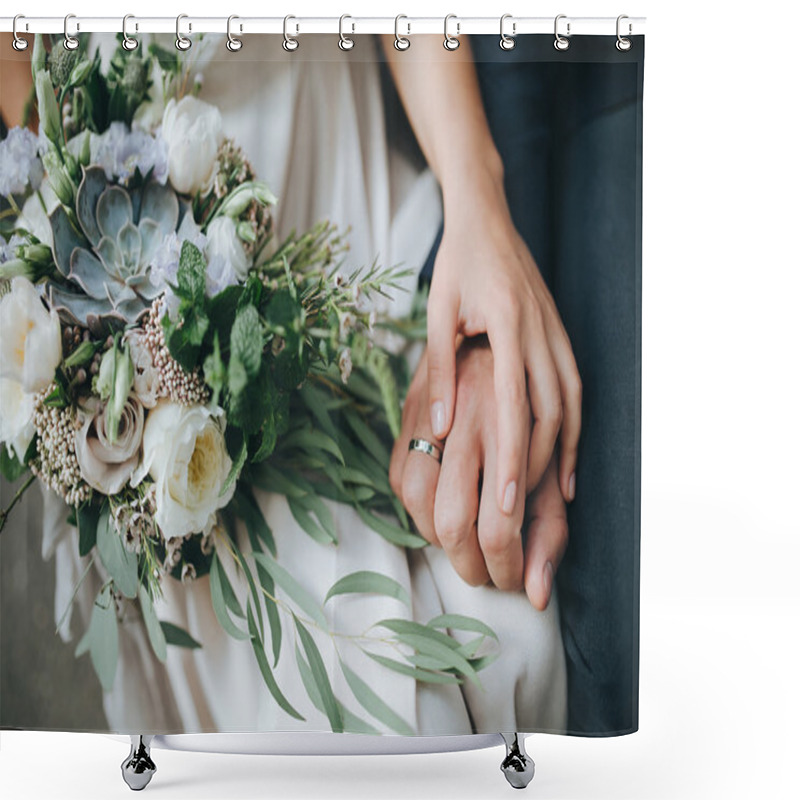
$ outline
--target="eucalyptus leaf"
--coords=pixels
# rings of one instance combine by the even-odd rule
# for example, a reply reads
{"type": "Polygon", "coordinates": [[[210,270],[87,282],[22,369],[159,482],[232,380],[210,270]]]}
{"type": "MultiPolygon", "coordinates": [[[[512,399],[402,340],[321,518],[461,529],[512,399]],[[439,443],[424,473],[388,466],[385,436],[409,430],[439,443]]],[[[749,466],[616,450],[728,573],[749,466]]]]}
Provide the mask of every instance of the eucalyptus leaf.
{"type": "Polygon", "coordinates": [[[277,552],[273,534],[253,496],[249,488],[239,485],[233,499],[232,508],[236,515],[244,521],[251,543],[252,548],[254,552],[261,549],[257,542],[262,542],[274,557],[277,552]]]}
{"type": "Polygon", "coordinates": [[[229,615],[223,587],[223,577],[224,573],[216,553],[212,559],[209,574],[209,582],[212,606],[220,624],[227,633],[237,639],[243,640],[248,638],[247,634],[234,624],[229,615]]]}
{"type": "Polygon", "coordinates": [[[277,665],[280,655],[282,639],[282,625],[279,610],[277,604],[273,599],[275,596],[275,585],[272,577],[263,566],[256,561],[256,565],[257,575],[264,590],[269,596],[265,596],[265,601],[271,636],[273,655],[273,665],[277,665]]]}
{"type": "Polygon", "coordinates": [[[336,595],[347,594],[379,594],[395,598],[411,608],[411,600],[405,588],[395,580],[377,572],[364,570],[349,574],[338,580],[331,588],[326,595],[325,602],[336,595]]]}
{"type": "Polygon", "coordinates": [[[297,605],[301,609],[319,625],[323,630],[328,631],[328,624],[322,611],[313,598],[297,581],[294,577],[281,566],[271,557],[263,553],[254,553],[253,556],[257,563],[261,564],[274,580],[297,605]]]}
{"type": "Polygon", "coordinates": [[[79,538],[79,554],[83,556],[87,555],[95,545],[97,541],[97,529],[100,512],[99,507],[91,502],[87,502],[77,508],[76,513],[79,538]]]}
{"type": "Polygon", "coordinates": [[[147,631],[153,650],[157,657],[161,662],[165,662],[167,655],[167,644],[165,636],[155,612],[151,598],[145,586],[141,585],[139,589],[139,599],[143,617],[147,631]]]}
{"type": "Polygon", "coordinates": [[[420,669],[384,656],[366,651],[364,651],[370,658],[390,669],[400,674],[415,678],[417,681],[439,684],[461,684],[463,681],[452,675],[420,669]]]}
{"type": "Polygon", "coordinates": [[[138,579],[138,558],[137,554],[126,549],[123,543],[122,538],[113,526],[111,522],[110,514],[105,505],[100,513],[97,525],[97,547],[101,561],[112,578],[116,587],[129,599],[136,598],[139,584],[138,579]]]}
{"type": "Polygon", "coordinates": [[[183,647],[189,649],[197,649],[203,646],[197,641],[184,629],[167,621],[160,621],[160,625],[164,635],[167,644],[183,647]]]}
{"type": "Polygon", "coordinates": [[[113,687],[117,666],[119,650],[119,637],[115,602],[112,595],[110,586],[106,586],[98,594],[93,606],[89,629],[87,633],[90,656],[94,668],[104,690],[109,692],[113,687]]]}
{"type": "Polygon", "coordinates": [[[422,537],[417,534],[404,530],[396,525],[376,516],[358,504],[356,510],[359,516],[369,527],[391,543],[400,547],[421,548],[427,546],[428,542],[422,537]]]}
{"type": "Polygon", "coordinates": [[[247,608],[247,619],[251,642],[259,668],[269,691],[280,707],[295,719],[305,721],[305,719],[288,700],[280,689],[276,681],[267,659],[263,644],[258,634],[249,602],[247,608]]]}
{"type": "Polygon", "coordinates": [[[437,628],[447,628],[478,633],[498,640],[497,634],[486,624],[475,618],[457,614],[443,614],[432,619],[427,623],[428,627],[437,628]]]}
{"type": "Polygon", "coordinates": [[[341,660],[341,667],[347,683],[357,700],[369,714],[397,733],[403,735],[413,735],[417,732],[380,697],[349,667],[341,660]]]}
{"type": "Polygon", "coordinates": [[[330,544],[336,541],[314,517],[309,513],[308,507],[301,500],[305,498],[297,498],[287,497],[287,502],[293,517],[305,532],[313,539],[321,544],[330,544]]]}
{"type": "Polygon", "coordinates": [[[343,732],[343,724],[336,699],[334,695],[324,663],[318,648],[312,636],[299,620],[294,616],[295,623],[301,643],[305,652],[314,682],[318,690],[321,701],[329,720],[333,732],[343,732]]]}

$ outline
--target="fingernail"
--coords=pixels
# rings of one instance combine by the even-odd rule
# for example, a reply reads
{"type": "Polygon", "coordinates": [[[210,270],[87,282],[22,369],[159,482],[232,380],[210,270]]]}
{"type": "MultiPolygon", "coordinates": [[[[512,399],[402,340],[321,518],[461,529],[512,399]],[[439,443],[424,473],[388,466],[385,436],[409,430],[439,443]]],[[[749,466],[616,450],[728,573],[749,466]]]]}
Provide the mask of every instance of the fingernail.
{"type": "Polygon", "coordinates": [[[568,487],[568,495],[570,501],[574,500],[576,487],[576,476],[574,471],[569,478],[568,487]]]}
{"type": "Polygon", "coordinates": [[[438,401],[433,404],[431,410],[431,421],[433,433],[436,437],[440,437],[444,434],[445,426],[445,411],[444,402],[438,401]]]}
{"type": "Polygon", "coordinates": [[[545,606],[549,602],[552,586],[554,572],[552,563],[548,561],[545,566],[543,572],[543,583],[545,591],[545,606]]]}
{"type": "Polygon", "coordinates": [[[514,510],[516,494],[516,481],[511,481],[507,486],[504,493],[502,509],[505,514],[510,515],[514,510]]]}

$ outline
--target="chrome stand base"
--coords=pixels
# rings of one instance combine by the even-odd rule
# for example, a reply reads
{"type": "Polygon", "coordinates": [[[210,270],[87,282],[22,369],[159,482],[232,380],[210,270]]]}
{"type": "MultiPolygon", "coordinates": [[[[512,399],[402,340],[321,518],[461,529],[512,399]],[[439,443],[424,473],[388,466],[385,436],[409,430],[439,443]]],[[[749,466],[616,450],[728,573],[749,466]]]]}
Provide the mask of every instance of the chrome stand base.
{"type": "Polygon", "coordinates": [[[150,745],[153,735],[130,734],[131,748],[129,755],[121,765],[123,779],[132,790],[137,791],[144,789],[149,783],[157,768],[150,755],[150,745]]]}
{"type": "Polygon", "coordinates": [[[532,759],[527,755],[524,745],[524,740],[518,733],[502,734],[506,747],[506,756],[500,767],[508,782],[513,788],[520,789],[526,788],[535,775],[535,765],[532,759]]]}

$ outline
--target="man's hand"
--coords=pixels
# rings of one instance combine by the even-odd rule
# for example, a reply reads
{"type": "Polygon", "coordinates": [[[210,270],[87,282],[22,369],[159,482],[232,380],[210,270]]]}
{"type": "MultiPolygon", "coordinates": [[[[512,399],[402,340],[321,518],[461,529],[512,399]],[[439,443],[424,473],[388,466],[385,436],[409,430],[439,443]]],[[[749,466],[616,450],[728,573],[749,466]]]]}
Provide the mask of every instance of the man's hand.
{"type": "MultiPolygon", "coordinates": [[[[526,503],[531,520],[524,552],[521,533],[526,504],[522,493],[512,515],[502,514],[495,501],[494,489],[497,470],[498,412],[494,387],[494,358],[484,337],[463,343],[458,352],[456,406],[451,429],[444,446],[441,465],[424,453],[407,451],[412,437],[436,442],[430,426],[427,353],[422,359],[413,380],[404,406],[402,431],[393,448],[389,481],[426,540],[444,549],[458,574],[472,586],[492,582],[501,590],[516,591],[524,587],[532,604],[541,611],[548,605],[553,577],[566,545],[567,533],[565,506],[559,486],[555,457],[551,460],[540,485],[526,503]]],[[[531,437],[531,413],[526,407],[522,420],[516,420],[526,447],[531,437]]],[[[526,475],[523,471],[522,483],[530,491],[526,475]]]]}

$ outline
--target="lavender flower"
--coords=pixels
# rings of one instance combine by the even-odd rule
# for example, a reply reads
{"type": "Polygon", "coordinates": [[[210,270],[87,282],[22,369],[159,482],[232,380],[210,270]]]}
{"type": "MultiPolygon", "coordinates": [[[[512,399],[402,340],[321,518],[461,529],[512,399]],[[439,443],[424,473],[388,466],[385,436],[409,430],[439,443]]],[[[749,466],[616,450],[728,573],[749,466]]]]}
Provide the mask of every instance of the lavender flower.
{"type": "Polygon", "coordinates": [[[92,136],[91,143],[91,155],[92,163],[102,167],[109,182],[116,177],[123,185],[133,176],[137,168],[144,176],[153,169],[152,178],[162,185],[166,183],[168,172],[168,152],[166,144],[159,134],[155,137],[140,129],[129,130],[123,122],[113,122],[102,135],[92,136]]]}
{"type": "Polygon", "coordinates": [[[39,157],[39,138],[29,129],[15,127],[10,130],[7,136],[0,144],[0,195],[6,196],[25,192],[28,186],[35,191],[41,183],[43,176],[43,170],[42,163],[39,157]]]}

